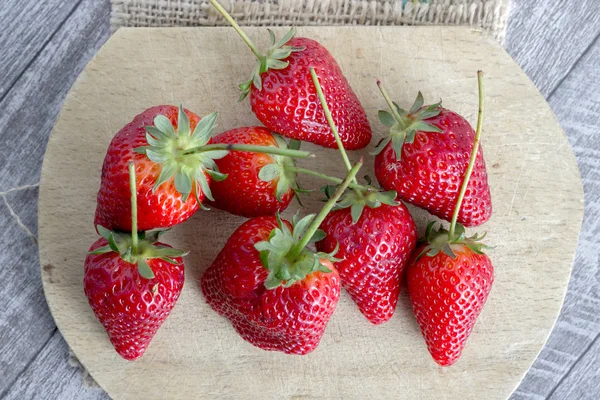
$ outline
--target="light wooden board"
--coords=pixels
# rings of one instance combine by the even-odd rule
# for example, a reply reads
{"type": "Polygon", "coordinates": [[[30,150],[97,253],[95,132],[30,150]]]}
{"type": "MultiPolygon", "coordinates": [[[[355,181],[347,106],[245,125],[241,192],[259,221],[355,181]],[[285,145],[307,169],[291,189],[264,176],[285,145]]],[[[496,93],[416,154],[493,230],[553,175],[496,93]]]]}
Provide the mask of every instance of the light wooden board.
{"type": "MultiPolygon", "coordinates": [[[[95,199],[104,152],[113,134],[141,110],[155,104],[185,102],[185,106],[202,115],[219,109],[219,130],[257,123],[246,103],[236,103],[236,83],[246,78],[253,58],[230,29],[120,29],[83,72],[68,97],[51,138],[43,168],[40,195],[40,252],[43,280],[49,306],[65,339],[98,383],[114,398],[250,398],[255,397],[362,398],[377,393],[378,398],[429,398],[442,392],[448,398],[506,398],[521,380],[547,338],[562,304],[582,217],[582,189],[574,158],[565,138],[543,97],[500,46],[475,31],[463,28],[300,28],[300,35],[316,38],[334,54],[360,97],[372,123],[376,137],[383,135],[383,127],[376,122],[376,110],[385,106],[375,86],[375,76],[383,80],[397,101],[408,105],[420,89],[431,102],[443,97],[445,105],[474,122],[477,107],[475,70],[486,71],[487,111],[483,141],[495,209],[493,219],[485,226],[490,244],[497,246],[490,254],[496,268],[496,284],[461,360],[453,368],[438,368],[429,357],[404,294],[392,321],[378,328],[368,324],[344,294],[319,348],[309,356],[297,357],[261,351],[242,341],[227,322],[205,305],[196,281],[241,220],[216,211],[198,213],[186,224],[176,227],[167,238],[168,243],[193,251],[186,261],[186,286],[179,303],[142,359],[133,363],[122,360],[112,349],[100,324],[96,321],[82,292],[84,254],[96,237],[92,224],[95,199]]],[[[312,166],[342,176],[343,168],[335,152],[306,145],[318,155],[312,166]]],[[[427,214],[415,209],[415,219],[422,230],[427,214]]],[[[248,30],[264,46],[267,38],[258,29],[248,30]]],[[[322,205],[316,197],[307,203],[310,212],[322,205]]],[[[319,182],[303,179],[306,186],[318,186],[319,182]]],[[[366,157],[367,173],[372,159],[366,157]]]]}

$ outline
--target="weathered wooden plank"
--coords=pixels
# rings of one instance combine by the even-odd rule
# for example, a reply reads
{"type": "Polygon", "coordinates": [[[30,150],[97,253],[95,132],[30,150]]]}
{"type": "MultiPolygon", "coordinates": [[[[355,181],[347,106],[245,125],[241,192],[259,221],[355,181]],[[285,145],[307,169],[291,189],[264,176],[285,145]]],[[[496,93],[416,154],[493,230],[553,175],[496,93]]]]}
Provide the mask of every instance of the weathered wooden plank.
{"type": "MultiPolygon", "coordinates": [[[[600,115],[600,40],[596,40],[594,44],[550,98],[549,102],[566,133],[576,155],[583,182],[585,195],[585,214],[571,280],[563,309],[556,326],[548,342],[518,390],[517,394],[529,398],[544,398],[555,390],[553,398],[559,399],[584,398],[576,395],[583,387],[592,388],[592,380],[597,387],[600,378],[597,374],[600,369],[600,345],[590,346],[600,333],[600,268],[598,256],[598,239],[600,235],[600,142],[598,138],[598,123],[600,115]],[[559,396],[560,393],[568,393],[574,396],[559,396]]],[[[587,392],[588,396],[598,392],[587,392]]]]}
{"type": "Polygon", "coordinates": [[[585,400],[597,400],[600,393],[600,341],[597,336],[589,349],[560,384],[556,388],[552,393],[548,399],[551,400],[576,399],[585,400]]]}
{"type": "Polygon", "coordinates": [[[0,18],[2,50],[0,54],[0,100],[4,96],[11,86],[44,46],[78,3],[78,0],[49,1],[29,0],[3,0],[0,12],[0,18]]]}
{"type": "Polygon", "coordinates": [[[50,399],[73,400],[104,400],[109,398],[99,386],[91,386],[86,383],[86,378],[82,369],[72,364],[69,359],[69,351],[68,347],[59,331],[56,331],[46,346],[21,374],[5,396],[5,400],[50,399]]]}
{"type": "MultiPolygon", "coordinates": [[[[0,142],[4,143],[0,150],[0,192],[19,186],[38,183],[41,164],[47,140],[63,100],[75,79],[89,60],[109,36],[109,18],[110,6],[107,1],[91,1],[83,0],[27,70],[25,71],[0,103],[0,142]]],[[[51,1],[55,5],[61,2],[51,1]]]]}
{"type": "Polygon", "coordinates": [[[38,187],[36,184],[35,186],[27,187],[17,190],[12,190],[7,192],[3,195],[14,215],[12,215],[25,231],[33,237],[37,237],[37,211],[38,187]]]}
{"type": "Polygon", "coordinates": [[[0,266],[0,280],[2,287],[0,294],[0,394],[11,385],[20,372],[43,347],[55,330],[55,325],[47,307],[42,288],[39,269],[38,248],[32,237],[18,225],[2,195],[0,201],[0,266]]]}
{"type": "Polygon", "coordinates": [[[589,46],[600,33],[600,2],[596,0],[579,0],[575,1],[553,0],[513,0],[507,28],[505,46],[507,50],[533,81],[544,95],[548,96],[568,74],[572,67],[589,46]]]}

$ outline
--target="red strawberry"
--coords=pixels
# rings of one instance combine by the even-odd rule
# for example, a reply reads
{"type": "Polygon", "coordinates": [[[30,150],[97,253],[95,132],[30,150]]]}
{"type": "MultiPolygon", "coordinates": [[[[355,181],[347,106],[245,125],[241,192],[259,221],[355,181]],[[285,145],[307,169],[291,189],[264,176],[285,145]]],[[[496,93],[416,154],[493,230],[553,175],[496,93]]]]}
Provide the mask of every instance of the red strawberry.
{"type": "Polygon", "coordinates": [[[324,234],[317,229],[329,211],[356,174],[361,164],[359,162],[354,168],[335,194],[317,216],[310,215],[300,219],[296,216],[291,224],[272,216],[259,217],[248,220],[233,233],[215,260],[202,276],[201,285],[204,296],[213,309],[230,320],[242,338],[262,349],[280,351],[290,354],[305,354],[314,350],[318,345],[331,315],[334,311],[340,295],[339,275],[331,263],[332,254],[316,253],[306,247],[309,243],[322,239],[324,234]]]}
{"type": "MultiPolygon", "coordinates": [[[[211,190],[215,201],[208,203],[220,209],[247,218],[265,215],[273,215],[277,212],[281,212],[287,208],[297,188],[295,181],[295,172],[285,167],[294,167],[294,160],[289,157],[248,152],[232,152],[215,162],[220,172],[227,175],[227,179],[211,183],[211,190]]],[[[271,146],[286,149],[288,144],[281,138],[263,127],[244,127],[231,130],[218,135],[213,138],[213,143],[241,144],[271,146]]]]}
{"type": "Polygon", "coordinates": [[[326,235],[325,239],[316,244],[317,250],[330,253],[339,245],[339,250],[335,256],[341,260],[334,264],[338,271],[343,285],[366,318],[374,324],[380,324],[390,319],[394,313],[400,290],[400,283],[402,274],[416,243],[416,231],[414,222],[408,210],[403,204],[393,205],[382,204],[376,207],[365,207],[357,221],[353,222],[351,208],[345,208],[333,211],[329,214],[321,226],[326,235]]]}
{"type": "MultiPolygon", "coordinates": [[[[441,103],[423,107],[423,98],[420,91],[415,102],[409,111],[403,110],[396,105],[389,102],[392,114],[385,111],[379,111],[380,121],[390,127],[389,134],[376,148],[375,173],[378,181],[384,189],[397,191],[399,198],[414,205],[425,209],[439,218],[450,220],[459,192],[460,184],[465,174],[475,134],[469,123],[459,115],[441,107],[441,103]]],[[[491,197],[483,153],[480,149],[458,218],[458,222],[466,226],[478,226],[490,219],[492,212],[491,197]]],[[[387,101],[389,98],[381,86],[380,87],[387,101]]]]}
{"type": "Polygon", "coordinates": [[[325,95],[331,108],[334,121],[338,128],[344,146],[350,150],[364,148],[369,144],[372,135],[365,111],[334,58],[325,48],[316,41],[306,38],[293,38],[295,31],[294,27],[278,42],[270,30],[271,45],[264,56],[241,30],[231,17],[216,0],[210,0],[211,4],[227,19],[246,42],[258,59],[256,67],[248,81],[239,85],[242,92],[241,100],[249,93],[252,110],[260,121],[268,128],[290,138],[314,143],[329,148],[336,148],[337,144],[322,111],[310,78],[309,68],[314,66],[327,89],[325,95]]]}
{"type": "MultiPolygon", "coordinates": [[[[494,280],[493,267],[487,255],[474,251],[465,244],[456,243],[451,245],[454,258],[441,251],[432,256],[425,254],[407,268],[407,285],[415,316],[420,326],[429,351],[436,362],[443,366],[452,365],[459,357],[490,292],[494,280]]],[[[426,244],[418,249],[417,253],[428,252],[426,244]]],[[[438,236],[438,231],[428,238],[429,244],[438,236]]],[[[441,234],[448,234],[446,230],[441,230],[441,234]]]]}
{"type": "Polygon", "coordinates": [[[490,292],[494,279],[493,267],[490,260],[482,251],[486,246],[479,241],[486,235],[466,237],[464,227],[456,222],[473,170],[478,153],[483,113],[483,93],[482,72],[478,71],[479,93],[479,112],[477,130],[467,168],[460,190],[449,229],[440,228],[435,231],[433,222],[428,225],[425,237],[426,244],[420,247],[416,257],[407,270],[407,285],[414,312],[430,352],[435,361],[442,366],[452,365],[459,357],[490,292]]]}
{"type": "MultiPolygon", "coordinates": [[[[379,324],[389,320],[394,313],[400,289],[401,275],[411,253],[415,249],[416,233],[414,221],[404,205],[395,201],[396,191],[382,192],[372,187],[359,186],[355,179],[352,188],[337,205],[338,209],[328,215],[321,226],[326,235],[324,239],[316,244],[317,250],[331,252],[339,248],[338,254],[340,259],[335,265],[339,272],[344,287],[369,321],[375,324],[379,324]]],[[[339,142],[338,131],[331,117],[331,112],[315,70],[311,67],[310,72],[323,111],[326,116],[335,137],[339,142]]],[[[350,162],[342,144],[339,151],[347,167],[350,168],[350,162]]],[[[329,185],[324,192],[329,196],[329,185]]]]}
{"type": "MultiPolygon", "coordinates": [[[[109,231],[101,226],[97,228],[103,236],[92,245],[85,261],[84,292],[94,313],[106,330],[115,349],[124,359],[133,360],[143,355],[151,340],[174,306],[181,292],[184,282],[184,267],[181,257],[184,253],[156,240],[162,231],[156,231],[138,234],[135,221],[131,235],[109,231]]],[[[132,190],[133,210],[137,209],[135,202],[135,174],[132,162],[130,172],[133,181],[132,190]]],[[[133,211],[133,221],[137,220],[136,212],[133,211]]]]}
{"type": "Polygon", "coordinates": [[[168,227],[183,222],[195,213],[206,194],[210,196],[209,183],[212,175],[218,179],[223,178],[214,167],[213,159],[223,157],[227,152],[217,151],[181,156],[179,152],[208,144],[213,130],[217,114],[213,113],[201,120],[195,113],[172,106],[157,106],[148,109],[137,116],[117,133],[111,142],[104,160],[100,189],[98,193],[95,223],[109,229],[127,231],[131,229],[129,193],[127,183],[127,166],[130,161],[135,161],[139,180],[138,190],[139,218],[139,229],[145,230],[168,227]]]}

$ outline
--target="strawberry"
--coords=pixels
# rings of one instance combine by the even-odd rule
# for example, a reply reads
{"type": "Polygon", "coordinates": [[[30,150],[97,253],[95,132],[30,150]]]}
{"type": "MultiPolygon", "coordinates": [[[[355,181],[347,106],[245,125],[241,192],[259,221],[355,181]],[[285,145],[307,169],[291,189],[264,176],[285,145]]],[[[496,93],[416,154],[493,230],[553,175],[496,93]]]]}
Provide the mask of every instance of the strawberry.
{"type": "Polygon", "coordinates": [[[363,148],[369,144],[372,135],[365,111],[334,58],[325,48],[316,41],[306,38],[294,37],[295,29],[293,28],[277,42],[274,33],[270,31],[271,45],[264,56],[256,47],[222,6],[215,0],[210,0],[211,4],[222,14],[239,34],[257,57],[256,66],[249,80],[239,86],[242,91],[241,100],[250,94],[251,107],[259,120],[269,129],[290,138],[314,143],[329,148],[335,148],[337,145],[323,113],[318,107],[319,103],[309,75],[309,69],[312,65],[319,73],[327,88],[325,95],[330,106],[344,146],[351,150],[363,148]]]}
{"type": "Polygon", "coordinates": [[[137,116],[117,133],[109,145],[102,169],[101,183],[97,198],[95,225],[101,225],[108,229],[127,231],[131,230],[130,209],[127,182],[127,166],[130,161],[135,161],[139,180],[138,190],[139,218],[139,230],[146,230],[169,227],[184,221],[196,212],[205,196],[210,196],[209,184],[211,176],[217,179],[223,178],[214,165],[214,159],[225,156],[226,152],[222,151],[196,154],[184,157],[179,156],[180,152],[210,143],[210,137],[213,131],[217,114],[213,113],[201,120],[197,115],[180,107],[164,105],[149,108],[137,116]]]}
{"type": "Polygon", "coordinates": [[[103,237],[97,240],[91,247],[85,261],[84,284],[84,292],[94,313],[104,327],[116,351],[126,360],[134,360],[143,355],[153,337],[171,311],[179,297],[184,283],[184,266],[181,257],[184,253],[156,240],[163,231],[137,232],[135,174],[132,162],[130,169],[133,207],[128,208],[132,211],[133,227],[131,235],[109,231],[101,226],[96,227],[103,237]]]}
{"type": "Polygon", "coordinates": [[[275,350],[290,354],[305,354],[314,350],[318,345],[340,296],[340,285],[339,276],[332,264],[333,254],[316,253],[305,246],[323,238],[323,233],[318,227],[357,172],[361,162],[355,166],[337,192],[326,204],[318,215],[309,215],[301,219],[296,215],[291,224],[274,216],[256,217],[245,222],[231,236],[212,264],[201,277],[201,288],[207,302],[215,311],[229,319],[243,339],[260,348],[267,350],[275,350]]]}
{"type": "MultiPolygon", "coordinates": [[[[355,180],[352,188],[336,206],[337,209],[328,214],[321,226],[327,237],[315,244],[318,251],[331,252],[340,247],[336,255],[341,259],[334,264],[339,272],[342,284],[365,317],[374,324],[380,324],[390,319],[394,313],[400,290],[400,282],[402,273],[416,244],[416,228],[410,213],[404,205],[395,201],[396,191],[382,192],[371,186],[367,187],[359,186],[355,180]]],[[[340,144],[339,150],[347,167],[351,166],[343,145],[339,140],[338,131],[333,119],[316,72],[312,67],[310,73],[323,110],[335,137],[340,144]]],[[[332,187],[326,187],[327,195],[332,187]]]]}
{"type": "Polygon", "coordinates": [[[434,221],[428,225],[425,237],[425,243],[418,250],[415,258],[407,270],[407,286],[414,313],[423,334],[429,351],[436,362],[443,366],[449,366],[456,362],[460,355],[491,290],[494,279],[494,273],[491,261],[482,251],[487,247],[479,241],[486,235],[466,237],[464,226],[457,223],[459,213],[477,157],[483,116],[483,93],[482,72],[478,71],[479,91],[479,113],[477,130],[466,172],[460,190],[449,229],[440,228],[436,230],[434,221]]]}
{"type": "MultiPolygon", "coordinates": [[[[441,102],[423,107],[423,97],[420,91],[415,102],[409,111],[404,110],[391,101],[379,81],[377,82],[392,112],[380,111],[379,116],[382,123],[390,128],[388,137],[382,140],[375,150],[375,174],[378,181],[384,189],[397,191],[399,198],[414,205],[425,209],[439,218],[450,220],[454,206],[458,198],[460,183],[465,173],[475,134],[469,123],[457,113],[441,107],[441,102]]],[[[483,153],[480,148],[472,175],[457,221],[468,227],[481,225],[491,217],[492,211],[491,197],[483,153]]]]}
{"type": "MultiPolygon", "coordinates": [[[[250,218],[265,215],[273,215],[286,209],[298,187],[295,182],[295,173],[288,168],[294,166],[294,161],[291,157],[248,152],[232,152],[215,162],[220,172],[227,175],[226,180],[212,182],[211,189],[215,201],[208,203],[215,207],[233,214],[250,218]]],[[[213,143],[241,144],[271,146],[286,149],[288,144],[282,138],[263,127],[245,127],[230,130],[213,137],[213,143]]],[[[300,142],[293,141],[292,148],[297,149],[300,142]]]]}

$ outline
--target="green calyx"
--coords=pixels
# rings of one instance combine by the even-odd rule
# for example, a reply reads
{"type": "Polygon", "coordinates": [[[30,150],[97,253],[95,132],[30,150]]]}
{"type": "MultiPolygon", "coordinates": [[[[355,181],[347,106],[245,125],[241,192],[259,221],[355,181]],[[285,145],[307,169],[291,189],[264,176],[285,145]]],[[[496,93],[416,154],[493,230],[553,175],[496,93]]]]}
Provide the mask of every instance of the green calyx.
{"type": "Polygon", "coordinates": [[[294,36],[296,32],[295,28],[293,27],[277,42],[274,32],[269,29],[271,44],[264,55],[257,54],[257,62],[255,67],[249,80],[240,84],[239,88],[242,92],[238,101],[244,100],[249,93],[253,84],[258,90],[262,90],[262,83],[261,74],[266,72],[270,69],[280,70],[286,68],[290,63],[285,61],[292,53],[304,50],[304,47],[299,47],[286,45],[294,36]]]}
{"type": "MultiPolygon", "coordinates": [[[[301,280],[311,273],[319,271],[328,273],[332,271],[320,261],[325,259],[335,262],[340,260],[334,258],[337,248],[331,253],[315,252],[305,247],[295,256],[293,250],[305,235],[309,226],[315,217],[315,213],[301,218],[297,212],[292,221],[292,229],[277,216],[278,227],[271,232],[267,240],[255,244],[255,249],[260,252],[260,258],[263,265],[269,272],[264,286],[268,289],[273,289],[281,285],[288,287],[301,280]]],[[[319,229],[309,238],[308,244],[316,242],[325,238],[325,232],[319,229]]]]}
{"type": "Polygon", "coordinates": [[[225,174],[220,173],[214,160],[222,158],[229,153],[225,150],[215,150],[188,154],[187,151],[207,145],[213,134],[218,113],[210,114],[200,120],[193,131],[191,131],[189,118],[180,104],[176,129],[165,115],[159,115],[155,117],[153,126],[146,126],[146,139],[149,145],[136,148],[135,152],[146,155],[151,161],[161,164],[161,172],[154,186],[154,191],[173,177],[176,189],[182,196],[182,201],[186,202],[190,194],[194,193],[200,205],[199,195],[201,191],[209,200],[214,200],[206,177],[206,173],[213,179],[219,181],[227,178],[225,174]]]}
{"type": "MultiPolygon", "coordinates": [[[[384,204],[397,207],[400,203],[396,201],[397,191],[383,191],[371,185],[371,181],[369,177],[365,176],[369,186],[356,186],[346,191],[335,205],[333,209],[342,209],[350,207],[351,209],[352,222],[356,224],[359,220],[365,207],[376,208],[384,204]]],[[[320,188],[325,195],[329,200],[336,189],[336,185],[326,185],[320,188]]]]}
{"type": "Polygon", "coordinates": [[[454,250],[459,248],[465,246],[477,254],[484,254],[483,250],[491,248],[480,241],[485,238],[486,234],[480,235],[476,234],[467,238],[465,228],[462,224],[456,224],[454,232],[452,234],[440,224],[439,229],[435,229],[436,222],[430,222],[427,227],[425,237],[421,240],[428,244],[417,257],[417,260],[425,255],[432,257],[436,256],[440,251],[454,259],[457,257],[454,250]]]}
{"type": "MultiPolygon", "coordinates": [[[[278,179],[276,187],[276,199],[281,202],[283,197],[291,188],[296,196],[300,204],[299,193],[304,193],[308,190],[301,189],[296,181],[297,174],[295,168],[295,163],[293,158],[281,155],[270,155],[274,162],[263,166],[259,172],[258,176],[262,181],[269,182],[278,179]]],[[[278,134],[272,133],[277,143],[277,146],[281,149],[286,149],[299,150],[302,142],[295,140],[290,140],[289,144],[278,134]]]]}
{"type": "Polygon", "coordinates": [[[389,97],[379,82],[378,83],[380,89],[390,108],[391,112],[380,110],[378,114],[381,123],[389,128],[387,137],[380,141],[372,153],[374,155],[378,154],[391,142],[396,156],[396,160],[401,160],[402,148],[405,143],[413,143],[417,132],[433,132],[440,133],[444,131],[432,124],[426,122],[425,120],[439,115],[441,111],[441,101],[432,105],[424,106],[423,94],[419,92],[415,101],[412,106],[408,111],[398,106],[398,104],[391,101],[389,97]]]}
{"type": "Polygon", "coordinates": [[[148,264],[147,260],[157,258],[175,265],[180,264],[173,258],[185,256],[187,252],[156,244],[159,238],[166,230],[155,230],[144,232],[139,232],[137,246],[134,246],[132,236],[130,233],[111,231],[99,225],[98,224],[97,229],[101,236],[108,240],[108,245],[96,249],[88,254],[104,254],[112,252],[118,253],[123,260],[132,264],[137,265],[139,274],[146,279],[151,279],[155,277],[154,273],[148,264]]]}

